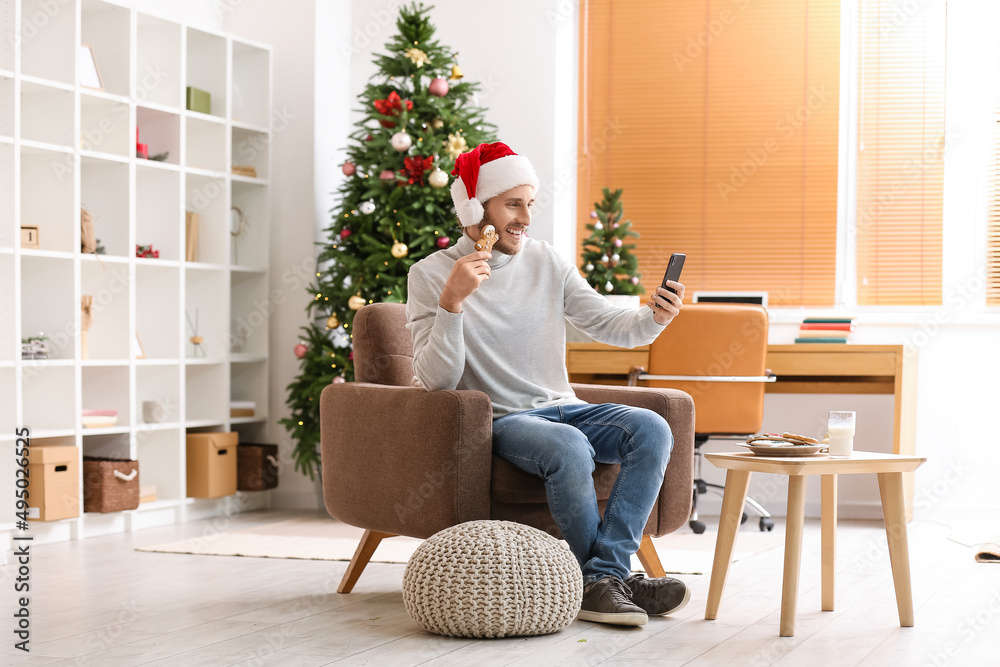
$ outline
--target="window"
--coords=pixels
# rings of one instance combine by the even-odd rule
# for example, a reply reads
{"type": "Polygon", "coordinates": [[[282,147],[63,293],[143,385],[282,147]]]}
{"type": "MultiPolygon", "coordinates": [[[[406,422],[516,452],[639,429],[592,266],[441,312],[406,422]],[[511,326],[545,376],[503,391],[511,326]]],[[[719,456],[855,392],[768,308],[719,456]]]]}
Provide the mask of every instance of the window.
{"type": "Polygon", "coordinates": [[[768,290],[770,304],[777,306],[833,305],[835,295],[840,52],[840,3],[836,0],[739,0],[635,1],[586,0],[581,7],[578,209],[578,238],[586,238],[585,224],[602,187],[624,188],[625,213],[641,236],[636,252],[647,291],[655,290],[671,252],[688,254],[683,279],[689,294],[695,290],[768,290]]]}

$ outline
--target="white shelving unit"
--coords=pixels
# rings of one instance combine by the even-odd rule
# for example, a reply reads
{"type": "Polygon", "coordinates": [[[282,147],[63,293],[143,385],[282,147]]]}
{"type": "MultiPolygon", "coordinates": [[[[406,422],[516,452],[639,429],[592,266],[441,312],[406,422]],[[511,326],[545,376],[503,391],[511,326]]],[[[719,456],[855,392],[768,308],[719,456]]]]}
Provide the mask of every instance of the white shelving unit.
{"type": "MultiPolygon", "coordinates": [[[[254,442],[264,431],[268,401],[268,326],[260,310],[268,297],[271,47],[139,12],[119,2],[100,0],[0,0],[2,24],[19,27],[17,39],[0,39],[0,284],[0,448],[0,486],[13,489],[15,428],[29,427],[32,446],[75,445],[84,454],[138,459],[142,485],[156,485],[158,499],[131,511],[30,524],[38,541],[72,539],[186,520],[222,511],[228,500],[197,500],[186,498],[185,436],[188,431],[241,430],[241,441],[254,442]],[[94,90],[80,84],[80,45],[92,46],[105,90],[94,90]],[[99,256],[80,253],[80,207],[92,214],[96,235],[106,252],[99,256]],[[20,338],[45,333],[52,351],[48,360],[22,360],[20,338]],[[100,430],[81,427],[81,409],[116,409],[118,425],[100,430]],[[186,262],[186,211],[199,213],[199,261],[186,262]],[[82,358],[80,303],[82,295],[94,296],[94,317],[88,336],[88,358],[82,358]],[[210,114],[186,110],[186,86],[193,86],[211,93],[210,114]],[[257,417],[229,418],[229,400],[256,400],[257,417]],[[160,423],[144,423],[142,402],[156,400],[166,407],[160,423]],[[38,226],[39,248],[21,248],[21,226],[38,226]],[[232,237],[234,205],[249,223],[239,238],[232,237]],[[136,139],[149,146],[149,155],[168,154],[161,162],[136,157],[136,139]],[[160,253],[157,259],[135,257],[135,246],[152,244],[160,253]],[[204,344],[195,351],[187,318],[196,319],[204,344]],[[231,175],[233,165],[255,167],[257,178],[231,175]]],[[[14,516],[13,493],[0,498],[0,535],[10,544],[14,516]]],[[[250,505],[266,502],[266,496],[255,495],[250,505]]]]}

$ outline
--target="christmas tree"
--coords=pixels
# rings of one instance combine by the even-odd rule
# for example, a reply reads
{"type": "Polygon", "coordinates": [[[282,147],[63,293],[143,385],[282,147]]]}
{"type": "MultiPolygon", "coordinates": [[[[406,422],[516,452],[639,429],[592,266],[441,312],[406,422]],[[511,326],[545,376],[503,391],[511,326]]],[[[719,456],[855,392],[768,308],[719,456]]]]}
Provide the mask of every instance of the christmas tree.
{"type": "Polygon", "coordinates": [[[583,273],[588,282],[603,294],[632,295],[644,295],[644,289],[638,281],[642,274],[637,273],[638,263],[632,252],[636,246],[625,243],[629,237],[638,238],[639,234],[631,230],[631,222],[623,219],[622,188],[612,192],[607,188],[603,188],[603,200],[595,204],[595,210],[589,214],[593,221],[585,226],[591,235],[583,241],[583,273]]]}
{"type": "Polygon", "coordinates": [[[295,467],[312,478],[319,460],[318,447],[320,436],[319,395],[328,384],[354,380],[351,328],[356,311],[374,302],[405,302],[407,272],[413,263],[459,239],[460,234],[449,191],[455,157],[480,143],[495,141],[495,126],[484,122],[484,111],[474,101],[479,85],[463,81],[455,52],[434,39],[435,29],[428,18],[430,8],[415,4],[401,9],[396,34],[385,46],[386,53],[373,58],[379,72],[371,78],[359,98],[364,116],[350,136],[347,159],[342,168],[346,178],[338,190],[339,204],[318,259],[319,264],[307,311],[313,320],[303,331],[295,352],[301,359],[299,376],[287,387],[291,417],[280,420],[295,440],[295,467]]]}

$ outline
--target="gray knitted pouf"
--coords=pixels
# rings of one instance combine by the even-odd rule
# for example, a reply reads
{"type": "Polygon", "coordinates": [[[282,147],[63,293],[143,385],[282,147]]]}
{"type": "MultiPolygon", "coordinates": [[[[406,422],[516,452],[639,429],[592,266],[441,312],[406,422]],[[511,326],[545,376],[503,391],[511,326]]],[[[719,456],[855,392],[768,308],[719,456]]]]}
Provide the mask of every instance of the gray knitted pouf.
{"type": "Polygon", "coordinates": [[[569,625],[579,613],[583,589],[581,568],[567,545],[544,532],[526,525],[505,521],[473,521],[454,526],[436,533],[417,548],[405,568],[403,587],[404,604],[411,618],[426,631],[448,636],[495,638],[553,633],[569,625]]]}

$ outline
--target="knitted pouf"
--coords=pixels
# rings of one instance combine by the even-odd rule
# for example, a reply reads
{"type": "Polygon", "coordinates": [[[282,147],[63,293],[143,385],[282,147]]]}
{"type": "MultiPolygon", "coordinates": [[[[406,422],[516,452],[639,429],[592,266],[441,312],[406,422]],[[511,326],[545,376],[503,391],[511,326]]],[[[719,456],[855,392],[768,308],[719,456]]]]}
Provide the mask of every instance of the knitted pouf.
{"type": "Polygon", "coordinates": [[[416,549],[405,569],[403,585],[404,604],[411,618],[426,631],[448,636],[495,638],[553,633],[569,625],[580,611],[583,584],[580,566],[566,544],[539,530],[519,523],[504,521],[473,521],[447,528],[430,537],[416,549]]]}

